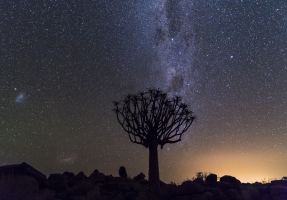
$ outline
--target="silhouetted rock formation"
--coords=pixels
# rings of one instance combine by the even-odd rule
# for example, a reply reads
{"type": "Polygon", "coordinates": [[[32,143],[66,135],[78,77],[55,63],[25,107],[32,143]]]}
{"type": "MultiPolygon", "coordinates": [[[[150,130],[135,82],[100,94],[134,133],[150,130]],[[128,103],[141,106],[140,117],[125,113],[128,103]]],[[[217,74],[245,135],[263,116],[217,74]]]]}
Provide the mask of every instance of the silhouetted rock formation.
{"type": "Polygon", "coordinates": [[[89,181],[90,181],[95,184],[100,183],[101,183],[105,182],[106,178],[106,177],[102,172],[101,174],[98,170],[94,170],[94,171],[89,177],[89,181]]]}
{"type": "Polygon", "coordinates": [[[45,187],[46,183],[46,176],[42,173],[37,170],[31,166],[24,162],[20,164],[9,165],[3,166],[0,167],[0,176],[10,175],[13,176],[28,176],[32,177],[37,180],[40,185],[40,187],[45,187]]]}
{"type": "Polygon", "coordinates": [[[239,191],[241,188],[241,182],[239,180],[232,176],[226,175],[224,177],[223,175],[220,179],[220,182],[225,182],[231,184],[233,188],[239,191]]]}
{"type": "Polygon", "coordinates": [[[136,181],[139,181],[145,178],[145,173],[144,175],[141,171],[141,173],[134,177],[135,182],[136,181]]]}
{"type": "Polygon", "coordinates": [[[26,163],[10,165],[0,167],[0,200],[16,200],[21,199],[26,200],[47,199],[53,199],[54,194],[52,190],[47,189],[48,185],[47,181],[46,176],[26,163]]]}
{"type": "Polygon", "coordinates": [[[214,186],[215,186],[215,185],[217,181],[217,175],[215,174],[210,174],[206,177],[205,182],[207,186],[214,186]]]}
{"type": "Polygon", "coordinates": [[[178,186],[177,191],[177,195],[182,196],[184,196],[194,194],[199,194],[204,192],[204,187],[201,185],[192,181],[185,181],[180,185],[178,186]]]}
{"type": "Polygon", "coordinates": [[[287,187],[287,180],[273,180],[275,181],[271,181],[271,186],[282,186],[287,187]]]}
{"type": "Polygon", "coordinates": [[[122,178],[127,178],[127,173],[125,167],[121,166],[119,170],[119,176],[122,178]]]}
{"type": "Polygon", "coordinates": [[[65,176],[62,174],[50,174],[49,178],[48,176],[49,187],[53,190],[57,192],[61,192],[65,190],[67,187],[67,181],[65,180],[65,176]]]}
{"type": "MultiPolygon", "coordinates": [[[[82,171],[76,175],[70,172],[65,172],[62,174],[51,174],[47,180],[43,174],[27,164],[13,165],[0,167],[0,199],[3,200],[83,200],[92,200],[96,199],[103,200],[117,199],[140,200],[148,199],[148,181],[144,179],[145,176],[142,172],[133,179],[119,177],[107,176],[97,170],[95,170],[88,178],[82,171]]],[[[204,182],[198,180],[190,181],[185,181],[180,185],[160,183],[161,187],[163,200],[183,200],[187,199],[198,200],[287,200],[287,180],[272,181],[268,184],[254,183],[256,184],[246,184],[242,183],[234,177],[230,176],[223,176],[218,182],[216,174],[210,174],[204,182]]]]}
{"type": "Polygon", "coordinates": [[[198,178],[200,177],[196,178],[192,181],[201,185],[204,185],[205,182],[204,182],[203,178],[198,178]]]}

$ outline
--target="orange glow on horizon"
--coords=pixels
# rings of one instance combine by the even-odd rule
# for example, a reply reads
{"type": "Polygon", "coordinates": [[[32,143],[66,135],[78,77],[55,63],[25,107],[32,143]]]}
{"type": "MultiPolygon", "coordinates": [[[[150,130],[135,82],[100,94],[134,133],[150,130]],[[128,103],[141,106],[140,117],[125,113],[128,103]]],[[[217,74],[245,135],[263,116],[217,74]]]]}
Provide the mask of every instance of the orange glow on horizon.
{"type": "MultiPolygon", "coordinates": [[[[182,161],[182,165],[175,169],[177,175],[175,176],[171,175],[168,180],[164,180],[164,172],[162,175],[163,181],[168,182],[172,181],[176,183],[180,183],[185,180],[194,177],[196,172],[208,172],[216,174],[219,177],[226,175],[234,176],[243,183],[250,183],[274,180],[280,180],[284,176],[286,176],[286,169],[279,168],[273,163],[283,163],[279,166],[287,166],[287,161],[282,161],[281,156],[276,156],[271,153],[268,155],[261,155],[255,152],[247,154],[243,154],[231,153],[223,152],[225,153],[219,153],[202,156],[200,158],[191,160],[187,162],[182,161]]],[[[165,168],[164,165],[160,167],[165,168]]]]}

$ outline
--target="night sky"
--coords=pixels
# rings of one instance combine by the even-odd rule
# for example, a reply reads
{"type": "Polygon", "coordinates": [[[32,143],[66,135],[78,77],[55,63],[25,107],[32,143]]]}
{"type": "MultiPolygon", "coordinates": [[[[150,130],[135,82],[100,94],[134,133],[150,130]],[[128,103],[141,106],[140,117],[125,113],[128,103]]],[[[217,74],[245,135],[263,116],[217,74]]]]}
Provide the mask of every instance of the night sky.
{"type": "Polygon", "coordinates": [[[128,136],[116,120],[116,115],[111,111],[113,107],[112,101],[122,100],[127,93],[136,93],[149,87],[158,88],[170,93],[182,96],[185,103],[189,104],[198,118],[183,136],[180,143],[164,145],[163,150],[159,149],[160,177],[164,182],[180,182],[195,175],[199,171],[216,173],[218,176],[231,175],[244,182],[262,181],[263,178],[280,178],[287,175],[287,1],[207,0],[198,1],[186,0],[101,0],[63,1],[1,0],[0,5],[0,165],[5,165],[26,162],[47,175],[67,171],[77,173],[82,171],[88,176],[96,169],[108,175],[118,176],[118,170],[121,165],[126,167],[128,176],[133,177],[141,172],[148,174],[148,149],[130,142],[128,136]]]}

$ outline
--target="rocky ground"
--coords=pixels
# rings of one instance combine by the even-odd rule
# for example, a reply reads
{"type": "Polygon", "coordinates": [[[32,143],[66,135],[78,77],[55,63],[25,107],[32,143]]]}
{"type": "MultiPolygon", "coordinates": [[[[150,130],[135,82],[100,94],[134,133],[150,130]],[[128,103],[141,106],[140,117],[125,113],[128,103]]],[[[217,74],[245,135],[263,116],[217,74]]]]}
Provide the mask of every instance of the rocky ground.
{"type": "MultiPolygon", "coordinates": [[[[44,175],[26,163],[21,164],[5,166],[0,167],[0,199],[3,200],[143,200],[148,199],[148,182],[142,173],[133,179],[126,178],[125,174],[120,177],[107,176],[95,170],[89,177],[82,172],[75,174],[68,172],[61,174],[51,174],[48,178],[44,175]]],[[[196,179],[193,181],[185,181],[180,185],[161,183],[163,200],[287,200],[287,180],[273,181],[268,184],[262,184],[258,183],[252,184],[243,184],[233,176],[222,176],[218,182],[216,174],[212,174],[207,177],[205,182],[201,179],[196,179]]]]}

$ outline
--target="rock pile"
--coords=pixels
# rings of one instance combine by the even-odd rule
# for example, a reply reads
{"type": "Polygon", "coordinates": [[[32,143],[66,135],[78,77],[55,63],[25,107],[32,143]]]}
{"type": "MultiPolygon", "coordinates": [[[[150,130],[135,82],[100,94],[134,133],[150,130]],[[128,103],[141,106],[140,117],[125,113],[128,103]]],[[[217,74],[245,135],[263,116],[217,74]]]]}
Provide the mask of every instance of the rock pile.
{"type": "MultiPolygon", "coordinates": [[[[51,174],[46,180],[46,176],[26,163],[16,165],[12,165],[0,167],[0,199],[5,200],[92,200],[96,199],[101,200],[143,200],[147,199],[148,191],[148,181],[144,179],[145,175],[141,173],[133,178],[135,179],[126,178],[126,169],[120,168],[119,173],[120,177],[107,176],[97,170],[94,171],[90,176],[86,176],[83,172],[76,174],[69,172],[65,172],[62,174],[51,174]]],[[[180,185],[161,183],[163,200],[287,200],[287,180],[273,181],[268,184],[254,183],[256,184],[246,184],[242,183],[234,177],[230,176],[222,176],[218,182],[216,174],[211,174],[204,180],[185,181],[180,185]]]]}

